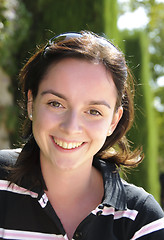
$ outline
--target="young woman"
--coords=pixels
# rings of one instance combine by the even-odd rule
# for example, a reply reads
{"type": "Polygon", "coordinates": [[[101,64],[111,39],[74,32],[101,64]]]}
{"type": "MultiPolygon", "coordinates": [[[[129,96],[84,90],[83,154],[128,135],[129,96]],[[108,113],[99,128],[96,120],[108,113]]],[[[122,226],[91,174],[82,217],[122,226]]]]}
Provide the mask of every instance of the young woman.
{"type": "Polygon", "coordinates": [[[131,125],[133,117],[133,100],[130,85],[128,69],[123,54],[109,41],[90,32],[84,32],[78,33],[65,33],[51,39],[45,47],[37,51],[35,55],[31,57],[20,73],[20,80],[28,117],[25,121],[23,135],[27,140],[22,150],[1,151],[1,164],[6,166],[1,169],[0,194],[0,239],[54,239],[107,240],[164,239],[164,213],[152,196],[136,186],[128,184],[120,178],[118,170],[120,166],[136,166],[142,159],[140,151],[131,152],[125,136],[131,125]]]}

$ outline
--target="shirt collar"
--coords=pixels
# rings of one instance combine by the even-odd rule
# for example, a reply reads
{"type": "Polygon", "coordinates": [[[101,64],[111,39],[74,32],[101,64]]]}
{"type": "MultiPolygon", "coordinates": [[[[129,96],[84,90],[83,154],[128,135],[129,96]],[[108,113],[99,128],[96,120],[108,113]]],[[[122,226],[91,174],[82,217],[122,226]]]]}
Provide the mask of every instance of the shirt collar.
{"type": "MultiPolygon", "coordinates": [[[[121,179],[118,171],[115,164],[114,163],[110,163],[108,160],[94,159],[93,164],[93,166],[100,170],[102,174],[103,178],[104,186],[104,196],[101,204],[104,206],[110,207],[111,206],[118,210],[126,210],[127,208],[127,201],[124,186],[121,179]]],[[[39,187],[37,187],[38,197],[39,198],[43,195],[44,191],[41,185],[39,189],[39,187]]],[[[42,177],[43,181],[44,183],[44,179],[42,177]]]]}
{"type": "MultiPolygon", "coordinates": [[[[93,162],[93,166],[100,170],[102,174],[104,183],[104,197],[102,203],[105,206],[111,206],[119,210],[126,210],[127,208],[127,203],[125,191],[123,184],[115,164],[107,160],[97,159],[95,158],[93,162]]],[[[45,186],[44,180],[41,173],[41,169],[40,172],[42,184],[40,186],[32,187],[32,191],[33,190],[39,194],[39,197],[43,192],[43,186],[45,186]]],[[[28,188],[31,185],[29,181],[30,176],[27,182],[27,179],[25,180],[23,185],[28,188]]]]}
{"type": "Polygon", "coordinates": [[[115,164],[104,160],[95,159],[93,163],[94,166],[100,170],[103,176],[104,186],[104,197],[102,203],[105,206],[111,206],[119,210],[126,210],[127,208],[127,204],[125,190],[119,174],[115,164]]]}

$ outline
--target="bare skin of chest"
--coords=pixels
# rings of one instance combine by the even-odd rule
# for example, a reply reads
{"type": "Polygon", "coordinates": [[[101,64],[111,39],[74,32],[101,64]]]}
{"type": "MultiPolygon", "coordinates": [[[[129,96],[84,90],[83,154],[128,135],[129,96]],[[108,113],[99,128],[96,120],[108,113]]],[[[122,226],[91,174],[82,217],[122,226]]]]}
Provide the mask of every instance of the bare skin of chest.
{"type": "Polygon", "coordinates": [[[101,175],[97,170],[95,171],[94,169],[96,175],[96,179],[95,177],[92,185],[88,188],[81,194],[75,192],[71,194],[70,191],[64,191],[60,191],[60,197],[58,193],[54,194],[53,195],[52,191],[46,192],[46,193],[51,204],[59,218],[66,232],[69,239],[71,240],[78,226],[102,201],[102,200],[104,193],[104,189],[103,180],[101,175]]]}
{"type": "Polygon", "coordinates": [[[63,204],[52,203],[52,200],[51,203],[62,224],[66,232],[69,239],[71,240],[74,234],[74,233],[78,226],[91,212],[93,210],[101,203],[102,198],[102,194],[98,195],[100,196],[92,196],[86,200],[77,202],[75,202],[71,204],[68,203],[66,199],[63,204]]]}

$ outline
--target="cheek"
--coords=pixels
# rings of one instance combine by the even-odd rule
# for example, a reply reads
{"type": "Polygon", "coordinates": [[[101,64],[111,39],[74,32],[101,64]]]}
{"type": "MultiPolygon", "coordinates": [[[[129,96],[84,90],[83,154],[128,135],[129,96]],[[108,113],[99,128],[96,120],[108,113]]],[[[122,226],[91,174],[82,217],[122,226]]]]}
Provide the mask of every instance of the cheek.
{"type": "Polygon", "coordinates": [[[106,123],[102,122],[104,123],[101,122],[101,124],[99,123],[98,125],[97,123],[92,125],[90,128],[89,134],[89,138],[91,142],[91,145],[90,145],[93,151],[93,155],[95,155],[103,146],[106,140],[108,134],[109,128],[109,123],[105,122],[106,123]]]}
{"type": "Polygon", "coordinates": [[[93,139],[98,140],[102,140],[106,139],[110,126],[110,125],[112,118],[111,120],[109,119],[107,120],[103,120],[92,122],[88,128],[91,136],[92,136],[93,139]]]}
{"type": "Polygon", "coordinates": [[[52,115],[52,114],[49,113],[46,109],[42,108],[36,108],[36,111],[34,108],[33,115],[33,131],[38,132],[40,132],[37,134],[41,134],[41,132],[45,131],[51,128],[51,126],[53,126],[55,122],[55,120],[52,115]]]}

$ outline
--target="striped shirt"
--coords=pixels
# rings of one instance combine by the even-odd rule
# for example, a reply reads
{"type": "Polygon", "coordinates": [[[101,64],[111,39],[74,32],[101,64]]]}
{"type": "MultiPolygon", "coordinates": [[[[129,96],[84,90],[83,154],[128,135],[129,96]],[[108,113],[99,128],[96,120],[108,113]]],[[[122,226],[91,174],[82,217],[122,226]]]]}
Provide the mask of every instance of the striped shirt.
{"type": "MultiPolygon", "coordinates": [[[[101,204],[88,215],[79,225],[76,230],[73,237],[74,240],[137,240],[164,240],[164,214],[159,205],[152,196],[139,187],[129,184],[121,179],[118,172],[117,172],[114,164],[106,162],[102,160],[94,160],[93,165],[100,170],[103,176],[104,184],[104,197],[101,204]]],[[[2,167],[1,166],[0,175],[0,239],[13,240],[69,240],[60,220],[51,205],[45,192],[41,187],[37,189],[29,190],[30,188],[13,184],[9,185],[6,175],[2,167]]],[[[9,156],[8,152],[0,151],[0,162],[3,166],[3,156],[9,156]]],[[[10,155],[13,159],[16,155],[14,151],[10,151],[10,155]]]]}

